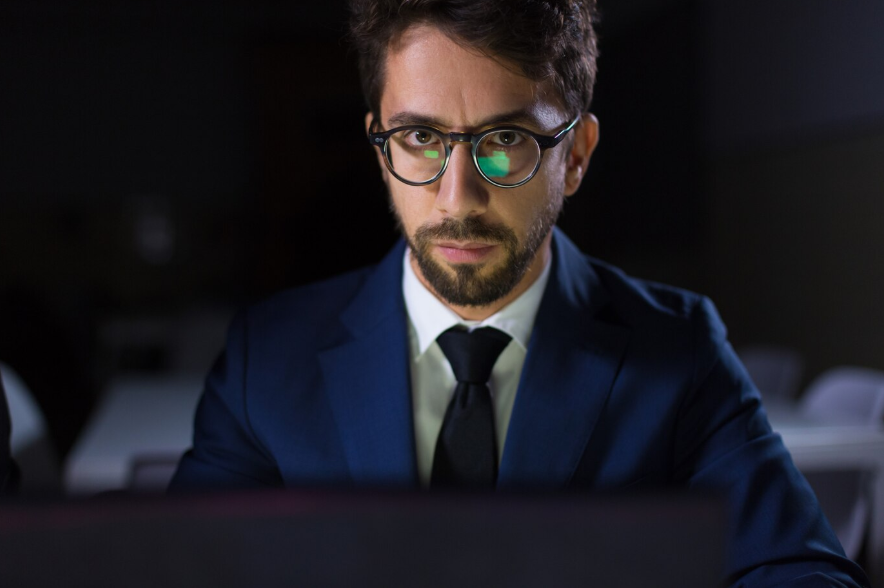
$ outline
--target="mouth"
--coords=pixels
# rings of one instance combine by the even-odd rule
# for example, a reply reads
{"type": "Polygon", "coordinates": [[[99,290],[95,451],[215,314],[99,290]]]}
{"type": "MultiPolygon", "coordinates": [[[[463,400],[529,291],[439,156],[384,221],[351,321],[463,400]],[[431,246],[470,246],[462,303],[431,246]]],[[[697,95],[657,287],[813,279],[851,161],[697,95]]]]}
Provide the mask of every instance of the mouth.
{"type": "Polygon", "coordinates": [[[443,241],[435,244],[435,247],[444,258],[452,263],[477,263],[485,260],[497,249],[498,245],[476,242],[443,241]]]}

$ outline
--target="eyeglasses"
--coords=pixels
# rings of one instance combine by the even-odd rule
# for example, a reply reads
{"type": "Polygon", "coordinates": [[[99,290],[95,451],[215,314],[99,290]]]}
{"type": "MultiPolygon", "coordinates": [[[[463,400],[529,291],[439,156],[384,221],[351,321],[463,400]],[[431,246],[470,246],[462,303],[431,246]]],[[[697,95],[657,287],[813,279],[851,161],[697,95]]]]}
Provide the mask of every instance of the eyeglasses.
{"type": "MultiPolygon", "coordinates": [[[[559,144],[581,119],[578,115],[568,126],[552,136],[541,135],[516,126],[502,126],[489,129],[477,134],[463,133],[445,133],[432,127],[420,125],[401,126],[387,131],[368,133],[369,142],[382,150],[388,170],[401,182],[414,186],[427,185],[439,179],[446,170],[450,157],[453,143],[470,143],[472,159],[481,176],[496,187],[509,188],[520,186],[531,180],[540,168],[543,152],[559,144]]],[[[369,129],[374,129],[378,121],[373,120],[369,129]]]]}

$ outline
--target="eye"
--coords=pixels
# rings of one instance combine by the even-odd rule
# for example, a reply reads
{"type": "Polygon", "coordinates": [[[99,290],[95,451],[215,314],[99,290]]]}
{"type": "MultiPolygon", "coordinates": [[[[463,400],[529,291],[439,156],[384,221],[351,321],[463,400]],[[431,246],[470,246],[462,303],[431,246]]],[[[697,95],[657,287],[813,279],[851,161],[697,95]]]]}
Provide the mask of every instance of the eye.
{"type": "Polygon", "coordinates": [[[490,138],[493,143],[504,146],[514,146],[520,144],[524,139],[521,133],[514,131],[501,131],[492,134],[490,138]]]}
{"type": "Polygon", "coordinates": [[[434,134],[425,130],[417,129],[409,132],[406,136],[406,142],[412,146],[424,146],[432,144],[437,140],[434,134]]]}

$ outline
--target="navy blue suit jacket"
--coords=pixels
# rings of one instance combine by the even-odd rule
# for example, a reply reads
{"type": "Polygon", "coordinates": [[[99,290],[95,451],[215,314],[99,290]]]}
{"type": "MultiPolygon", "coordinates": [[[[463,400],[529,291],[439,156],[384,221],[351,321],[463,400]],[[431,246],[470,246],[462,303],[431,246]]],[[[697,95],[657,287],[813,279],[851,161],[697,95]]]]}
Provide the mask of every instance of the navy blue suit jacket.
{"type": "MultiPolygon", "coordinates": [[[[771,431],[758,393],[727,342],[725,329],[709,299],[687,292],[626,277],[621,271],[584,256],[558,229],[554,234],[552,273],[536,319],[500,463],[498,487],[614,491],[671,486],[722,491],[730,497],[732,533],[727,572],[736,586],[767,586],[794,579],[796,586],[855,586],[865,581],[861,571],[845,558],[808,485],[796,469],[779,436],[771,431]]],[[[183,457],[171,486],[172,490],[285,486],[418,487],[410,389],[407,320],[402,291],[402,242],[377,266],[283,293],[243,312],[233,321],[226,349],[209,376],[196,416],[193,448],[183,457]]]]}

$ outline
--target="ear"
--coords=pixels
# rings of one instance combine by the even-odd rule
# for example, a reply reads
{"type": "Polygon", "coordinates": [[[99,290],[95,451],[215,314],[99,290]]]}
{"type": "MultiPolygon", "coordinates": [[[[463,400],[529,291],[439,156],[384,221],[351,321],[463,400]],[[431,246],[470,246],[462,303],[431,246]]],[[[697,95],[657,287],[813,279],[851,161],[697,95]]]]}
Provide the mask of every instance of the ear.
{"type": "Polygon", "coordinates": [[[592,113],[585,113],[573,130],[574,136],[567,162],[564,194],[569,197],[577,191],[587,170],[590,159],[599,140],[599,124],[597,119],[592,113]]]}
{"type": "MultiPolygon", "coordinates": [[[[389,182],[388,171],[385,159],[381,149],[374,146],[370,147],[375,151],[376,157],[382,173],[382,179],[387,185],[389,182]]],[[[366,136],[371,130],[371,126],[374,116],[370,110],[365,117],[365,122],[366,136]]]]}

